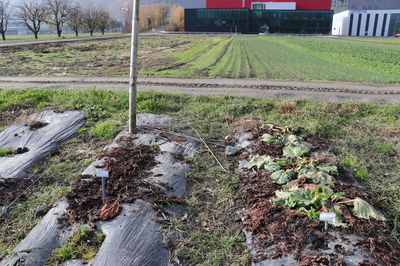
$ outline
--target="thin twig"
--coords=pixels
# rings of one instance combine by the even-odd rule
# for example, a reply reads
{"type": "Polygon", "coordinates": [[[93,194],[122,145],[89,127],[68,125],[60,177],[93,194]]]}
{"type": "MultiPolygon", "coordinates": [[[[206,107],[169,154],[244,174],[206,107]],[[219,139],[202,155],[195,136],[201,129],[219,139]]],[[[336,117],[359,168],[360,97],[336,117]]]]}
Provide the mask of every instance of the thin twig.
{"type": "MultiPolygon", "coordinates": [[[[158,137],[166,141],[168,141],[184,148],[188,150],[188,151],[192,151],[196,153],[201,153],[197,151],[193,148],[188,147],[175,141],[173,141],[165,137],[159,135],[156,137],[158,137]]],[[[152,133],[151,130],[147,130],[142,128],[140,130],[144,131],[145,132],[152,133]]]]}
{"type": "Polygon", "coordinates": [[[208,145],[200,135],[196,129],[191,126],[191,127],[194,131],[205,146],[215,159],[221,168],[227,173],[228,173],[228,172],[221,163],[214,153],[210,148],[208,145]]]}

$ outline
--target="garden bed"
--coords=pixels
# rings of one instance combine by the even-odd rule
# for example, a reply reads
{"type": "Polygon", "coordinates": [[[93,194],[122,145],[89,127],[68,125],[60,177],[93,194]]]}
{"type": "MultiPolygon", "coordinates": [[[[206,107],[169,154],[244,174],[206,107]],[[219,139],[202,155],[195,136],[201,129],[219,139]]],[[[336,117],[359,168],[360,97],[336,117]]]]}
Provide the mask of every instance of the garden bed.
{"type": "Polygon", "coordinates": [[[368,194],[347,169],[338,165],[335,155],[330,152],[330,141],[316,136],[309,135],[303,129],[295,130],[268,125],[252,131],[251,138],[255,142],[241,154],[239,158],[243,167],[240,177],[241,183],[240,189],[245,209],[243,220],[248,241],[251,248],[252,260],[256,265],[279,265],[283,264],[314,265],[374,265],[378,264],[393,265],[400,260],[400,248],[391,235],[392,228],[385,222],[385,217],[378,209],[384,210],[380,203],[368,194]],[[324,223],[319,221],[320,212],[331,212],[336,214],[336,224],[330,225],[328,231],[324,231],[324,223]]]}

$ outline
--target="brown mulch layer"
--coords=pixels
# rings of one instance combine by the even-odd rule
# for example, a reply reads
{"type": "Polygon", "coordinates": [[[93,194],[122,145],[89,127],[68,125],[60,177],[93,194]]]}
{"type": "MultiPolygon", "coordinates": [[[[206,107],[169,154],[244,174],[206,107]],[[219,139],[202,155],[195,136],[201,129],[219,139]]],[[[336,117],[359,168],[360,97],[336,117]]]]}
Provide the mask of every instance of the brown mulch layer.
{"type": "MultiPolygon", "coordinates": [[[[273,183],[269,176],[269,172],[262,170],[243,173],[240,177],[241,182],[240,189],[242,194],[241,198],[246,208],[246,212],[243,223],[246,229],[253,232],[254,245],[257,255],[252,258],[254,262],[269,259],[277,259],[284,256],[292,255],[302,265],[345,265],[340,253],[327,255],[320,251],[326,248],[326,243],[333,238],[332,234],[325,234],[322,223],[310,219],[303,214],[274,204],[275,191],[280,189],[281,187],[273,183]],[[313,255],[302,256],[304,250],[311,250],[313,255]]],[[[356,218],[349,209],[343,208],[345,221],[348,225],[346,229],[330,228],[331,232],[340,232],[342,236],[353,235],[361,238],[358,244],[370,253],[377,262],[387,265],[398,265],[400,258],[400,247],[391,236],[391,228],[387,223],[356,218]]],[[[352,177],[346,169],[339,168],[339,175],[334,185],[334,190],[344,192],[350,198],[360,197],[366,200],[375,207],[381,207],[378,201],[367,193],[363,189],[352,177]]],[[[264,152],[268,147],[258,141],[250,153],[254,154],[280,156],[275,146],[271,148],[271,152],[264,152]]],[[[317,136],[311,136],[306,140],[319,150],[329,149],[330,142],[317,136]]],[[[373,265],[368,260],[361,265],[373,265]]],[[[249,156],[249,152],[243,156],[249,156]]]]}
{"type": "MultiPolygon", "coordinates": [[[[159,186],[149,183],[144,179],[149,176],[151,169],[156,165],[155,156],[160,152],[156,148],[148,146],[138,146],[134,145],[131,138],[123,137],[120,141],[120,147],[114,148],[102,154],[99,158],[105,158],[105,165],[109,172],[109,176],[106,187],[107,197],[107,202],[133,203],[136,199],[142,199],[157,204],[166,201],[174,201],[179,202],[178,199],[166,197],[159,186]]],[[[69,206],[65,217],[69,223],[81,222],[93,225],[96,220],[100,219],[100,211],[103,205],[101,193],[101,178],[88,178],[82,177],[76,183],[72,191],[67,196],[69,206]]]]}

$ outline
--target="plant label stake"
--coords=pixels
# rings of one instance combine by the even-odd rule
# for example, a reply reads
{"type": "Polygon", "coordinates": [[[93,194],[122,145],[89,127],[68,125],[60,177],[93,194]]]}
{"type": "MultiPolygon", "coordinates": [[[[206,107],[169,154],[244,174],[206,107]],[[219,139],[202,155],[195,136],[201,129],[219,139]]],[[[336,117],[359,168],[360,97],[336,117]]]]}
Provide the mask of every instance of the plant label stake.
{"type": "Polygon", "coordinates": [[[325,231],[328,231],[328,223],[332,223],[336,221],[336,213],[332,212],[322,212],[321,211],[319,220],[325,223],[325,231]]]}
{"type": "Polygon", "coordinates": [[[99,170],[97,171],[96,172],[96,177],[101,178],[102,186],[102,200],[104,204],[106,201],[106,180],[109,176],[109,172],[105,170],[99,170]]]}

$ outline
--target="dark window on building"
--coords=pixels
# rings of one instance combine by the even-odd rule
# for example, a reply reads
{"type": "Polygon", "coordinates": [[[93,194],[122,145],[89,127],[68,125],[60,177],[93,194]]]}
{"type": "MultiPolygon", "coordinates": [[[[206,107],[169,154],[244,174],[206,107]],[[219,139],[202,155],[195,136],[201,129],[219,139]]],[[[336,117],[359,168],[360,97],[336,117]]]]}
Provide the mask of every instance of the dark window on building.
{"type": "Polygon", "coordinates": [[[365,36],[369,35],[368,34],[369,29],[370,21],[371,18],[369,17],[371,17],[370,14],[367,14],[366,24],[365,31],[365,36]]]}
{"type": "Polygon", "coordinates": [[[386,23],[387,19],[387,14],[384,14],[383,22],[381,34],[382,37],[385,36],[386,23]]]}
{"type": "Polygon", "coordinates": [[[396,14],[391,14],[390,19],[389,29],[388,36],[393,36],[400,33],[400,13],[396,14]]]}
{"type": "Polygon", "coordinates": [[[353,26],[354,14],[351,14],[350,19],[349,30],[349,34],[347,35],[351,36],[352,34],[353,26]]]}
{"type": "Polygon", "coordinates": [[[267,31],[271,33],[286,33],[309,34],[329,34],[332,28],[332,23],[333,11],[285,10],[227,9],[185,9],[185,27],[187,31],[208,32],[233,32],[237,31],[243,33],[258,33],[267,31]]]}
{"type": "Polygon", "coordinates": [[[357,31],[357,36],[360,36],[361,22],[362,18],[362,14],[359,14],[358,18],[357,31]]]}
{"type": "Polygon", "coordinates": [[[377,27],[379,16],[379,14],[376,14],[375,16],[374,27],[373,32],[373,36],[376,36],[377,27]]]}

